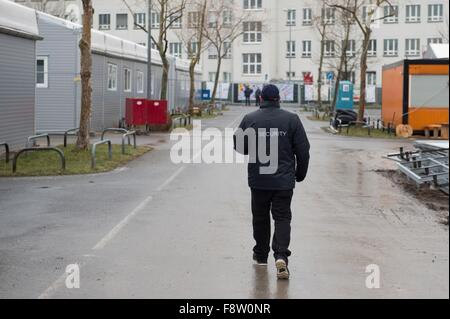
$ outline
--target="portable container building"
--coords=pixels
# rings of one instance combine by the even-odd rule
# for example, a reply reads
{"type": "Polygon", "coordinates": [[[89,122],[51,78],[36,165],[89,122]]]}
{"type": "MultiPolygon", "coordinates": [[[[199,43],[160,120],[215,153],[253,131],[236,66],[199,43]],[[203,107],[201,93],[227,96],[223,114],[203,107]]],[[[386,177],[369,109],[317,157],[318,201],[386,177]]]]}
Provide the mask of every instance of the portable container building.
{"type": "Polygon", "coordinates": [[[405,60],[394,64],[383,67],[382,117],[385,123],[394,123],[395,126],[402,124],[411,126],[415,132],[424,131],[428,125],[433,125],[448,124],[449,118],[449,64],[448,60],[405,60]]]}
{"type": "Polygon", "coordinates": [[[40,77],[43,71],[40,64],[36,74],[36,41],[41,39],[38,34],[38,27],[34,10],[25,7],[6,0],[0,0],[0,143],[5,142],[9,144],[13,150],[25,145],[27,137],[34,134],[35,124],[35,91],[36,75],[40,77]]]}

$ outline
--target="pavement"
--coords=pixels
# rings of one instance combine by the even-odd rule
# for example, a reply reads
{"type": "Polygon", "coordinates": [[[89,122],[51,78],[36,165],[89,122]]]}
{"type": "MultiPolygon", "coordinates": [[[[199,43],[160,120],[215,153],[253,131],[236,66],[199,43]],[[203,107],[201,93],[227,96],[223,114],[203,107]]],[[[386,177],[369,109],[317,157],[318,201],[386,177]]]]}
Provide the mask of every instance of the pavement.
{"type": "MultiPolygon", "coordinates": [[[[140,144],[151,145],[156,149],[115,172],[95,175],[34,178],[0,178],[0,298],[297,298],[449,298],[449,243],[448,226],[441,225],[436,214],[375,170],[396,167],[382,156],[410,143],[405,141],[340,137],[327,134],[320,127],[323,123],[310,121],[301,115],[312,145],[311,169],[307,181],[296,188],[293,203],[291,281],[277,281],[273,262],[267,267],[252,266],[252,234],[249,192],[245,164],[172,164],[169,154],[172,143],[166,133],[137,138],[140,144]],[[366,267],[373,264],[379,267],[382,287],[373,290],[366,287],[366,267]],[[80,265],[80,289],[66,288],[66,267],[73,264],[80,265]]],[[[204,127],[236,127],[243,116],[254,108],[232,107],[224,116],[203,122],[204,127]]]]}

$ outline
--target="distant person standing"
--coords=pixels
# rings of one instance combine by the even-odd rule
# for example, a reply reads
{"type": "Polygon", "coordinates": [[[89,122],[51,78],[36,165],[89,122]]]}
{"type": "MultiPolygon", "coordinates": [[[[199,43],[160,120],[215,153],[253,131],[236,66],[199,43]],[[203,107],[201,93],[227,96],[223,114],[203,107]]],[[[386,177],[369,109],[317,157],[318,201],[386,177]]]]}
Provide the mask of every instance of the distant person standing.
{"type": "Polygon", "coordinates": [[[245,106],[251,106],[251,95],[253,94],[253,90],[249,87],[251,86],[246,86],[244,91],[245,99],[245,106]]]}
{"type": "Polygon", "coordinates": [[[256,105],[257,107],[261,106],[261,96],[262,92],[260,88],[258,87],[255,93],[256,105]]]}

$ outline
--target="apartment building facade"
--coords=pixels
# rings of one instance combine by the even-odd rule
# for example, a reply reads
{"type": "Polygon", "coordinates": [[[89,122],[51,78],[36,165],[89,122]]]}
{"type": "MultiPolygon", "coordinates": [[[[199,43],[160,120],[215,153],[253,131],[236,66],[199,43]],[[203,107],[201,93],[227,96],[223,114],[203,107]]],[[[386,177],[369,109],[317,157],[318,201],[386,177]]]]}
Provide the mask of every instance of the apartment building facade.
{"type": "MultiPolygon", "coordinates": [[[[302,82],[307,77],[317,83],[321,44],[320,25],[317,21],[326,21],[328,29],[326,39],[324,64],[321,76],[324,82],[331,80],[330,73],[336,73],[341,40],[339,9],[323,8],[322,1],[314,0],[231,0],[237,11],[245,14],[245,19],[242,23],[242,35],[233,43],[226,59],[224,60],[219,78],[223,82],[246,83],[258,83],[274,80],[302,82]]],[[[392,16],[374,23],[369,57],[368,84],[381,87],[382,66],[404,59],[414,59],[421,58],[429,43],[448,43],[449,0],[392,0],[395,10],[392,16]]],[[[93,0],[95,12],[93,27],[131,41],[147,45],[147,34],[140,28],[135,25],[135,21],[147,28],[148,20],[148,0],[93,0]]],[[[361,33],[355,23],[351,31],[348,52],[350,64],[349,78],[357,84],[359,80],[358,54],[362,43],[361,33]]],[[[169,46],[169,54],[186,59],[188,54],[179,35],[184,31],[181,24],[175,24],[168,34],[169,46]]],[[[202,54],[203,81],[212,81],[216,76],[217,56],[212,50],[207,50],[202,54]]],[[[158,33],[158,14],[154,11],[152,19],[152,34],[156,37],[158,33]]],[[[390,12],[384,7],[379,10],[377,17],[381,17],[390,12]]],[[[363,16],[370,4],[369,0],[361,9],[360,15],[363,16]]],[[[71,6],[80,4],[80,0],[64,0],[71,6]]],[[[26,3],[31,0],[16,0],[16,2],[26,3]]]]}

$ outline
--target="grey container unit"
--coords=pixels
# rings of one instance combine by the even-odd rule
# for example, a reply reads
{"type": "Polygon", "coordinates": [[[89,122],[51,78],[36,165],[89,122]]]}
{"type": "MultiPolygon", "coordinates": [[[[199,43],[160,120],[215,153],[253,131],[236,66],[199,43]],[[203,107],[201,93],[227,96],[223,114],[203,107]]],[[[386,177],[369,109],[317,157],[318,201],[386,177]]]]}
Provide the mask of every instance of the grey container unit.
{"type": "MultiPolygon", "coordinates": [[[[38,132],[62,131],[77,127],[79,122],[81,94],[80,71],[80,56],[78,45],[81,35],[82,26],[41,12],[37,12],[38,22],[41,34],[45,38],[37,47],[38,56],[44,56],[48,58],[48,87],[37,90],[37,102],[36,107],[38,132]]],[[[120,122],[125,116],[125,98],[145,98],[147,94],[147,48],[132,42],[92,29],[92,49],[93,55],[92,84],[93,88],[92,99],[91,129],[98,131],[110,127],[118,127],[120,122]],[[125,69],[131,70],[131,90],[125,90],[124,76],[125,69]],[[109,68],[116,69],[115,85],[110,85],[109,68]],[[143,80],[140,86],[141,90],[138,89],[138,74],[142,75],[143,80]]],[[[186,101],[185,92],[177,88],[178,78],[186,78],[188,62],[170,57],[170,62],[168,96],[170,108],[174,110],[176,101],[186,101]]],[[[162,66],[161,60],[157,51],[153,50],[152,56],[153,90],[153,99],[159,99],[161,88],[162,66]]],[[[197,76],[201,77],[201,69],[197,67],[196,72],[197,76]]]]}
{"type": "Polygon", "coordinates": [[[36,40],[40,39],[38,32],[35,11],[6,0],[0,0],[0,142],[7,142],[13,150],[25,146],[28,136],[35,134],[35,110],[36,56],[36,40]]]}

